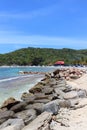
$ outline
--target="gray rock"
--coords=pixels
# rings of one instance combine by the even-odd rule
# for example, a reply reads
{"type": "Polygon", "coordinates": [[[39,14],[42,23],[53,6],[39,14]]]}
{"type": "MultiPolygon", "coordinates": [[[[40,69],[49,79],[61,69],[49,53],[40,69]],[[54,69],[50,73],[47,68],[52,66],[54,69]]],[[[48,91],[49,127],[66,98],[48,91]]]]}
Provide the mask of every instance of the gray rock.
{"type": "Polygon", "coordinates": [[[16,113],[14,116],[15,117],[23,120],[26,125],[36,118],[36,111],[33,109],[29,109],[31,110],[27,110],[16,113]]]}
{"type": "Polygon", "coordinates": [[[13,117],[14,113],[13,111],[2,111],[4,112],[0,112],[0,124],[1,124],[5,121],[12,117],[13,117]]]}
{"type": "MultiPolygon", "coordinates": [[[[22,129],[25,130],[45,130],[47,129],[43,129],[43,126],[45,126],[45,122],[48,122],[46,123],[50,122],[52,113],[46,112],[44,112],[40,115],[28,125],[22,129]]],[[[49,130],[49,129],[48,128],[48,130],[49,130]]]]}
{"type": "Polygon", "coordinates": [[[34,96],[35,96],[35,100],[48,99],[48,95],[46,95],[43,93],[35,93],[34,96]]]}
{"type": "Polygon", "coordinates": [[[11,107],[10,111],[11,110],[15,112],[18,112],[22,110],[26,107],[27,103],[26,102],[22,102],[12,107],[11,107]]]}
{"type": "Polygon", "coordinates": [[[33,103],[35,104],[30,104],[25,107],[25,109],[37,109],[42,108],[44,104],[42,103],[33,103]]]}
{"type": "Polygon", "coordinates": [[[58,112],[60,108],[58,101],[59,100],[55,100],[53,101],[52,101],[44,105],[42,109],[43,113],[45,111],[50,112],[54,114],[58,114],[58,112]]]}
{"type": "Polygon", "coordinates": [[[13,126],[8,126],[4,128],[0,129],[1,130],[22,130],[16,127],[17,126],[11,125],[13,126]]]}
{"type": "Polygon", "coordinates": [[[70,108],[71,106],[71,101],[69,100],[62,100],[59,102],[59,106],[65,108],[70,108]]]}
{"type": "Polygon", "coordinates": [[[77,91],[71,91],[66,93],[65,92],[64,99],[73,99],[78,97],[77,91]]]}
{"type": "Polygon", "coordinates": [[[65,83],[61,83],[63,84],[57,84],[56,87],[57,88],[65,87],[64,88],[66,87],[65,83]]]}
{"type": "Polygon", "coordinates": [[[48,86],[45,86],[43,90],[41,91],[47,95],[52,94],[53,90],[54,89],[48,86]]]}
{"type": "Polygon", "coordinates": [[[8,130],[6,129],[13,130],[20,130],[25,126],[23,120],[21,119],[10,119],[8,120],[1,125],[0,126],[0,130],[4,129],[8,130]]]}
{"type": "Polygon", "coordinates": [[[5,106],[8,110],[9,109],[13,106],[21,102],[19,101],[18,101],[12,97],[11,97],[6,100],[4,102],[1,107],[1,108],[5,108],[5,106]]]}
{"type": "Polygon", "coordinates": [[[58,88],[55,88],[54,91],[59,97],[60,95],[63,96],[64,94],[64,92],[58,88]]]}
{"type": "Polygon", "coordinates": [[[34,103],[45,103],[43,104],[50,102],[50,99],[42,99],[40,100],[34,100],[34,103]]]}
{"type": "Polygon", "coordinates": [[[35,97],[32,93],[23,93],[21,97],[22,100],[25,101],[31,102],[32,101],[36,98],[35,97]]]}
{"type": "Polygon", "coordinates": [[[78,79],[80,77],[78,75],[70,74],[70,76],[68,76],[72,79],[78,79]]]}
{"type": "Polygon", "coordinates": [[[70,92],[72,89],[72,87],[68,85],[66,85],[64,90],[63,88],[63,92],[70,92]]]}
{"type": "MultiPolygon", "coordinates": [[[[62,128],[60,127],[60,123],[57,123],[56,121],[52,120],[50,124],[50,130],[62,130],[62,129],[59,128],[62,128]]],[[[64,129],[63,130],[64,130],[64,129]]]]}
{"type": "Polygon", "coordinates": [[[85,98],[87,95],[87,94],[86,90],[79,90],[77,93],[80,98],[85,98]]]}
{"type": "Polygon", "coordinates": [[[35,104],[27,105],[25,109],[32,109],[36,110],[36,114],[38,115],[41,114],[42,110],[44,104],[42,103],[33,103],[35,104]]]}

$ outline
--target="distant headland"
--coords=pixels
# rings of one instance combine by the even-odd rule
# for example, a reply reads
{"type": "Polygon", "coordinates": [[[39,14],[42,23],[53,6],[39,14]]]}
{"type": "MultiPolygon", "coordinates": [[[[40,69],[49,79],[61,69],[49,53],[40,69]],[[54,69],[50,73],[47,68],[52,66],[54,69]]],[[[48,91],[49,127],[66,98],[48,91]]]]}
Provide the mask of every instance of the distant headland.
{"type": "Polygon", "coordinates": [[[10,66],[11,65],[18,65],[22,66],[25,65],[23,66],[29,65],[33,66],[34,65],[36,66],[41,65],[39,66],[45,65],[49,65],[49,66],[53,65],[58,61],[64,61],[65,64],[63,65],[87,65],[87,49],[81,50],[70,49],[68,48],[59,49],[43,48],[39,48],[27,47],[29,48],[24,48],[11,52],[4,54],[0,54],[0,66],[6,65],[10,66]]]}

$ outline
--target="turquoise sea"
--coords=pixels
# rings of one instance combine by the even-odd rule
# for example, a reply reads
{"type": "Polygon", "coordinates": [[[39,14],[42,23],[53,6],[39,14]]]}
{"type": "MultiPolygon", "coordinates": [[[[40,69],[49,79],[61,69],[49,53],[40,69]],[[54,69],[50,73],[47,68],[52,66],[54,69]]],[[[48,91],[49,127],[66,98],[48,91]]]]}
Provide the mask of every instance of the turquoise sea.
{"type": "Polygon", "coordinates": [[[11,67],[7,66],[2,66],[4,67],[0,67],[0,106],[4,101],[5,100],[10,97],[13,97],[19,100],[20,100],[21,96],[23,92],[27,92],[29,89],[30,88],[32,87],[44,77],[44,75],[38,74],[29,75],[25,75],[19,74],[20,71],[39,72],[49,72],[55,70],[53,69],[57,69],[56,68],[52,66],[50,67],[46,67],[42,66],[44,67],[37,66],[39,67],[33,66],[34,67],[28,66],[17,67],[9,66],[11,67]]]}

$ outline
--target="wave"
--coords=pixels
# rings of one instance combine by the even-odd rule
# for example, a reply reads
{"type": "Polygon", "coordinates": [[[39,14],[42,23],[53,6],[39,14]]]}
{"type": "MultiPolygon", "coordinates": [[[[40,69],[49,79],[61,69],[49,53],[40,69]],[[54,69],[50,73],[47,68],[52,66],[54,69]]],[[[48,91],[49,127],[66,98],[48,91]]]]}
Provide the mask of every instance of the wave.
{"type": "Polygon", "coordinates": [[[3,82],[15,80],[22,78],[25,78],[30,77],[35,75],[28,75],[26,76],[22,76],[12,77],[4,79],[0,79],[0,83],[3,82]]]}

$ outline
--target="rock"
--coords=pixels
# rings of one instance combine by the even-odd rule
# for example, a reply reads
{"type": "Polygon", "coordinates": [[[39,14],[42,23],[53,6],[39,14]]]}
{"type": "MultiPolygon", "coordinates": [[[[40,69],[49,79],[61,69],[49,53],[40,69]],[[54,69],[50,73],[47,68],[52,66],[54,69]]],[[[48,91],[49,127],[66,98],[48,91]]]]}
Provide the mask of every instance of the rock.
{"type": "Polygon", "coordinates": [[[54,114],[58,114],[58,112],[60,108],[58,101],[59,100],[55,100],[53,101],[52,101],[44,105],[42,109],[43,113],[45,111],[50,112],[54,114]]]}
{"type": "Polygon", "coordinates": [[[48,87],[50,86],[45,86],[43,90],[42,89],[42,93],[45,93],[45,95],[48,95],[53,93],[53,88],[48,87]]]}
{"type": "Polygon", "coordinates": [[[33,101],[35,98],[34,94],[30,93],[23,93],[21,97],[21,100],[26,101],[33,101]]]}
{"type": "Polygon", "coordinates": [[[50,130],[49,122],[45,122],[43,128],[42,126],[41,130],[50,130]]]}
{"type": "Polygon", "coordinates": [[[78,97],[77,91],[71,91],[66,93],[65,92],[64,99],[73,99],[78,97]]]}
{"type": "Polygon", "coordinates": [[[61,95],[63,98],[64,92],[58,88],[55,88],[54,91],[59,97],[61,95]]]}
{"type": "Polygon", "coordinates": [[[86,90],[79,90],[77,93],[80,98],[84,98],[87,97],[87,93],[86,90]]]}
{"type": "Polygon", "coordinates": [[[25,107],[25,109],[36,109],[40,108],[45,104],[41,103],[33,103],[35,104],[30,104],[25,107]]]}
{"type": "Polygon", "coordinates": [[[35,93],[34,96],[35,96],[35,100],[48,99],[48,96],[43,93],[35,93]]]}
{"type": "Polygon", "coordinates": [[[35,93],[36,93],[42,92],[42,87],[43,85],[39,83],[38,84],[34,86],[34,87],[29,90],[29,92],[34,94],[35,93]]]}
{"type": "MultiPolygon", "coordinates": [[[[23,130],[44,130],[44,127],[42,126],[45,126],[45,122],[47,122],[46,125],[49,121],[50,123],[52,113],[46,112],[44,112],[40,115],[28,125],[23,128],[23,130]]],[[[46,129],[45,128],[45,130],[46,130],[46,129]]],[[[49,130],[49,129],[48,128],[48,130],[49,130]]]]}
{"type": "Polygon", "coordinates": [[[1,125],[0,126],[0,130],[20,130],[25,126],[23,120],[21,119],[10,119],[8,120],[1,125]]]}
{"type": "Polygon", "coordinates": [[[76,99],[72,99],[68,100],[71,102],[71,108],[75,108],[73,107],[78,106],[79,102],[79,99],[77,97],[76,99]]]}
{"type": "Polygon", "coordinates": [[[64,90],[63,88],[63,92],[66,92],[64,93],[72,91],[72,87],[70,85],[66,85],[65,88],[64,90]]]}
{"type": "Polygon", "coordinates": [[[46,104],[46,103],[50,102],[50,99],[42,99],[38,100],[34,100],[34,103],[42,103],[46,104]]]}
{"type": "Polygon", "coordinates": [[[22,129],[15,127],[17,126],[11,125],[13,126],[8,126],[4,128],[0,129],[1,130],[20,130],[22,129]]]}
{"type": "Polygon", "coordinates": [[[10,108],[12,109],[9,109],[15,112],[18,112],[22,110],[26,107],[27,103],[25,102],[20,102],[20,103],[10,108]]]}
{"type": "Polygon", "coordinates": [[[52,120],[50,124],[50,130],[58,130],[60,127],[60,123],[55,122],[57,121],[52,120]]]}
{"type": "Polygon", "coordinates": [[[54,85],[57,85],[57,80],[55,78],[51,78],[53,79],[50,79],[48,86],[49,87],[54,87],[54,85]]]}
{"type": "Polygon", "coordinates": [[[59,75],[60,70],[58,69],[53,72],[54,76],[55,77],[58,73],[59,75]]]}
{"type": "Polygon", "coordinates": [[[23,120],[26,125],[36,118],[36,111],[33,109],[28,109],[30,110],[25,110],[17,113],[13,116],[15,117],[23,120]]]}
{"type": "Polygon", "coordinates": [[[59,101],[59,106],[65,108],[70,108],[71,106],[71,101],[69,100],[63,100],[59,101]]]}
{"type": "Polygon", "coordinates": [[[51,78],[51,74],[49,73],[45,73],[45,77],[47,78],[51,78]]]}
{"type": "Polygon", "coordinates": [[[12,97],[9,98],[5,101],[1,107],[2,108],[7,107],[5,108],[9,109],[13,106],[19,103],[21,101],[18,101],[12,97]]]}
{"type": "Polygon", "coordinates": [[[2,111],[4,112],[0,112],[0,124],[1,124],[5,121],[12,117],[13,117],[14,113],[13,111],[2,111]]]}
{"type": "Polygon", "coordinates": [[[69,125],[67,121],[66,120],[62,120],[61,125],[62,126],[69,127],[69,125]]]}
{"type": "Polygon", "coordinates": [[[70,77],[72,79],[78,79],[79,77],[79,76],[74,74],[70,74],[69,78],[70,77]]]}

